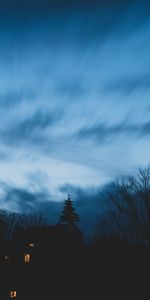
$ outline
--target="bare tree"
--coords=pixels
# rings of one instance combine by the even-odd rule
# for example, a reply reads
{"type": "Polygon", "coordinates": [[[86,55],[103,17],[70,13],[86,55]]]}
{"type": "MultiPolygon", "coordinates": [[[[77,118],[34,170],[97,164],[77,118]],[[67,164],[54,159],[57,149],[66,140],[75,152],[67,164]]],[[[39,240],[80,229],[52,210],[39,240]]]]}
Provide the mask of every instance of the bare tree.
{"type": "Polygon", "coordinates": [[[24,228],[25,229],[29,227],[41,227],[48,224],[48,222],[46,218],[41,214],[40,213],[38,214],[24,214],[20,215],[19,226],[20,227],[24,228]]]}
{"type": "Polygon", "coordinates": [[[107,193],[107,197],[105,203],[105,212],[104,216],[100,219],[99,226],[105,227],[105,232],[108,228],[108,231],[120,235],[125,236],[130,239],[134,239],[137,243],[140,242],[146,242],[150,244],[150,165],[146,168],[139,168],[134,175],[118,179],[114,184],[114,188],[113,191],[107,193]]]}
{"type": "Polygon", "coordinates": [[[139,221],[140,226],[143,225],[143,229],[144,229],[147,236],[147,239],[150,244],[150,166],[149,164],[147,168],[139,168],[137,172],[134,176],[129,176],[129,182],[132,187],[132,192],[136,201],[137,213],[137,218],[139,221]]]}
{"type": "Polygon", "coordinates": [[[11,213],[7,212],[4,210],[0,210],[0,241],[2,242],[11,239],[12,235],[16,228],[18,224],[19,220],[19,215],[15,213],[11,213]]]}

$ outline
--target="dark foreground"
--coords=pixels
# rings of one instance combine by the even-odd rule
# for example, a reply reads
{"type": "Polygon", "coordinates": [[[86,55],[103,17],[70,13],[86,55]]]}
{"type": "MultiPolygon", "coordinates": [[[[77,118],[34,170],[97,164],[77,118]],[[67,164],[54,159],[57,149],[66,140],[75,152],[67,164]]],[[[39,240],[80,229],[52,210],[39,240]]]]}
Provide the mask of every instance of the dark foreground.
{"type": "Polygon", "coordinates": [[[21,300],[27,300],[41,299],[46,300],[64,299],[68,300],[77,299],[124,299],[134,299],[138,296],[139,299],[149,299],[150,293],[149,289],[150,271],[150,252],[147,247],[131,245],[117,240],[108,240],[102,241],[98,240],[87,246],[84,242],[70,241],[62,237],[51,234],[51,239],[48,240],[46,236],[39,243],[33,242],[28,244],[23,237],[24,243],[21,243],[21,234],[20,236],[20,244],[17,237],[10,245],[1,245],[0,286],[0,299],[4,300],[15,298],[21,300]],[[25,254],[30,254],[29,260],[25,261],[25,254]]]}

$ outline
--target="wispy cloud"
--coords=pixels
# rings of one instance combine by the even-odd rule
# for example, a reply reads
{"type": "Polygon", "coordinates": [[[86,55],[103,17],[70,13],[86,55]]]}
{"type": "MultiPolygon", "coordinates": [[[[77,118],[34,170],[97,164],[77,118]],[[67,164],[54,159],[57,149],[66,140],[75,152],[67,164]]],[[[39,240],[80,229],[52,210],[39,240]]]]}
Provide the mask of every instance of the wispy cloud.
{"type": "Polygon", "coordinates": [[[34,145],[41,147],[41,143],[43,143],[47,144],[47,137],[45,133],[47,129],[51,128],[61,117],[61,113],[59,112],[52,112],[54,113],[47,111],[45,112],[41,110],[42,111],[37,111],[32,115],[28,117],[24,117],[26,119],[15,122],[8,127],[2,130],[0,134],[1,138],[1,142],[5,145],[14,146],[14,147],[18,147],[18,145],[26,147],[31,146],[36,146],[34,145]]]}
{"type": "Polygon", "coordinates": [[[121,93],[127,95],[129,95],[134,92],[141,91],[141,93],[142,93],[148,90],[149,92],[150,90],[150,74],[146,74],[144,75],[140,75],[133,77],[128,76],[128,77],[123,78],[119,78],[115,80],[111,80],[111,82],[106,83],[105,88],[104,86],[104,91],[110,93],[121,93]]]}
{"type": "MultiPolygon", "coordinates": [[[[31,169],[35,172],[40,169],[44,169],[55,184],[68,182],[81,185],[107,181],[120,172],[124,172],[137,163],[141,164],[149,162],[149,155],[148,151],[150,144],[149,133],[150,127],[149,115],[150,107],[149,100],[150,94],[149,81],[150,67],[149,61],[150,45],[147,38],[150,34],[149,17],[150,5],[149,1],[108,0],[104,1],[46,0],[16,0],[12,1],[7,0],[0,3],[0,120],[0,148],[1,178],[11,176],[18,182],[20,177],[31,169]]],[[[18,196],[17,184],[14,193],[14,198],[18,196]]]]}
{"type": "Polygon", "coordinates": [[[9,92],[7,91],[6,93],[0,94],[0,111],[6,109],[6,110],[13,109],[17,104],[17,106],[22,104],[21,103],[24,101],[34,101],[34,100],[36,96],[36,92],[32,90],[29,89],[29,90],[24,89],[19,91],[14,91],[14,90],[9,92]]]}
{"type": "Polygon", "coordinates": [[[148,122],[141,124],[131,124],[124,122],[119,124],[110,126],[106,124],[100,124],[92,127],[86,128],[81,129],[77,134],[77,137],[82,140],[83,139],[93,139],[99,143],[108,143],[112,142],[112,140],[120,138],[120,136],[132,137],[133,139],[142,138],[143,138],[150,135],[150,122],[148,122]]]}

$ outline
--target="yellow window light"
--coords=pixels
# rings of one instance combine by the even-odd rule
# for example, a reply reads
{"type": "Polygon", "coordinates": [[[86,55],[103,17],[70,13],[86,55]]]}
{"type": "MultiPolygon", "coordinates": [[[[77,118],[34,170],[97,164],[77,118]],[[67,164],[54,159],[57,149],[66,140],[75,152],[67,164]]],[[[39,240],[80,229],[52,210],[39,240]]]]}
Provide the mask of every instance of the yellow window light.
{"type": "Polygon", "coordinates": [[[11,292],[10,290],[10,298],[16,298],[17,297],[17,293],[16,290],[12,290],[11,292]]]}
{"type": "Polygon", "coordinates": [[[31,255],[26,253],[25,255],[24,253],[24,262],[26,263],[30,263],[31,257],[31,255]]]}

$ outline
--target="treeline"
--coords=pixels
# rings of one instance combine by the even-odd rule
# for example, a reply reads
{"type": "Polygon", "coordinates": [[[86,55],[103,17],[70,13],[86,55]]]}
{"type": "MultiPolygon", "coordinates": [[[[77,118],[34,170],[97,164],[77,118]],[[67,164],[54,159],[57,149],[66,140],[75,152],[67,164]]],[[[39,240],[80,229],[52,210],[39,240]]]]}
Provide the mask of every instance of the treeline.
{"type": "MultiPolygon", "coordinates": [[[[109,188],[104,190],[104,192],[99,193],[99,206],[96,201],[94,204],[97,216],[97,219],[92,222],[96,224],[93,234],[93,239],[102,239],[113,238],[130,242],[130,243],[150,245],[150,165],[146,168],[140,168],[132,175],[117,179],[117,180],[109,185],[109,188]]],[[[11,213],[6,211],[0,210],[0,242],[11,240],[15,232],[20,228],[24,229],[31,227],[40,227],[44,225],[50,226],[49,221],[41,214],[24,214],[11,213]]],[[[78,220],[72,219],[72,222],[80,221],[78,217],[78,220]]],[[[60,220],[61,218],[61,210],[60,212],[60,220]]]]}
{"type": "Polygon", "coordinates": [[[0,243],[2,243],[10,241],[12,238],[13,240],[13,236],[21,227],[24,231],[25,230],[30,227],[40,227],[44,225],[48,225],[48,220],[41,214],[22,214],[9,212],[5,210],[0,210],[0,243]]]}
{"type": "Polygon", "coordinates": [[[111,290],[111,297],[116,297],[121,300],[124,295],[128,299],[138,297],[141,289],[143,300],[149,298],[150,242],[150,167],[143,169],[138,169],[134,175],[119,179],[110,186],[112,188],[100,195],[100,200],[103,206],[103,212],[99,217],[95,232],[91,241],[87,243],[86,239],[79,225],[80,217],[76,211],[73,202],[69,194],[60,215],[57,224],[50,225],[46,219],[41,215],[25,215],[10,213],[3,211],[0,212],[0,276],[1,280],[0,291],[0,299],[8,299],[15,298],[23,300],[27,299],[31,300],[36,299],[85,299],[89,298],[96,299],[107,299],[111,290]]]}
{"type": "Polygon", "coordinates": [[[138,244],[142,244],[150,246],[150,165],[146,168],[140,168],[136,171],[134,175],[130,175],[122,178],[120,178],[113,183],[111,189],[103,195],[104,199],[103,203],[104,213],[99,217],[99,221],[97,224],[97,238],[108,237],[113,237],[133,243],[138,244]]]}

